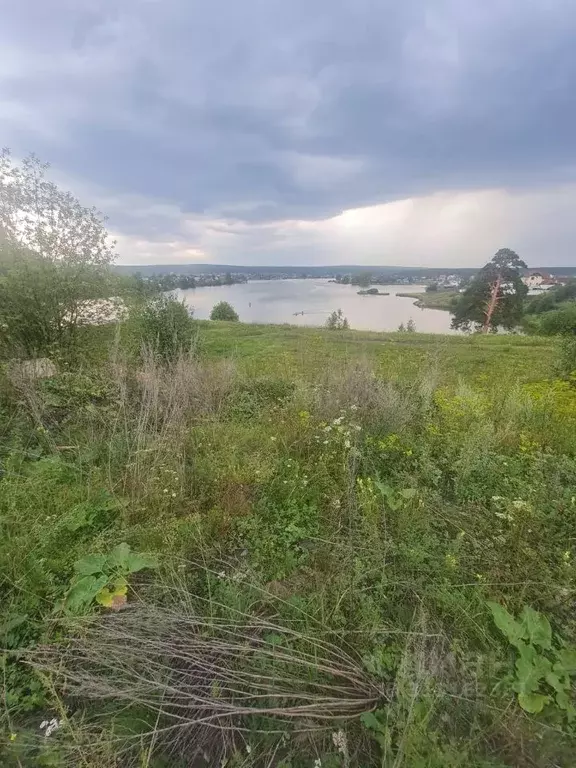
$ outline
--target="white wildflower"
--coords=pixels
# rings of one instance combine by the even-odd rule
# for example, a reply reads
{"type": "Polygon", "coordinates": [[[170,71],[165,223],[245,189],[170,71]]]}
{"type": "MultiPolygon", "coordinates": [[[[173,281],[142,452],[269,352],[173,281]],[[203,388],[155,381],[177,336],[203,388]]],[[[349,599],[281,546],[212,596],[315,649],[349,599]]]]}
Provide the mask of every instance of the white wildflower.
{"type": "Polygon", "coordinates": [[[347,740],[345,732],[340,728],[337,732],[332,732],[332,740],[335,746],[341,754],[346,755],[347,753],[347,740]]]}
{"type": "Polygon", "coordinates": [[[44,720],[40,725],[40,730],[44,730],[44,735],[47,739],[53,732],[59,729],[63,721],[53,718],[49,721],[44,720]]]}
{"type": "Polygon", "coordinates": [[[172,497],[175,498],[176,498],[177,494],[176,492],[172,492],[172,497]]]}
{"type": "Polygon", "coordinates": [[[347,438],[344,442],[345,449],[346,448],[350,448],[351,446],[351,441],[348,439],[347,438]]]}

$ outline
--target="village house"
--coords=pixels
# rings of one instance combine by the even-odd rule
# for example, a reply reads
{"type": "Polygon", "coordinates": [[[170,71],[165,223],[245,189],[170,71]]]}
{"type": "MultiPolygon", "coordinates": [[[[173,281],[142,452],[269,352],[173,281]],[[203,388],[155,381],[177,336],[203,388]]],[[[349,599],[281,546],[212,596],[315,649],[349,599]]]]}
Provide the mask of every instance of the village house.
{"type": "Polygon", "coordinates": [[[557,284],[556,279],[550,275],[546,273],[538,271],[529,271],[523,275],[522,280],[529,289],[540,288],[545,289],[557,284]]]}

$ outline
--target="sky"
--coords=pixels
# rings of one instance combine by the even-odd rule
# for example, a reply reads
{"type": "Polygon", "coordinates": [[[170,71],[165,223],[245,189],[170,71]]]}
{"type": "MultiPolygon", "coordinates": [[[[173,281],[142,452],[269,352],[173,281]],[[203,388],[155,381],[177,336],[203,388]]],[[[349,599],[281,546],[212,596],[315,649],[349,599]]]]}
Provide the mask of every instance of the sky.
{"type": "Polygon", "coordinates": [[[576,3],[571,0],[213,0],[22,0],[4,5],[0,27],[0,142],[20,157],[32,151],[52,164],[53,178],[108,215],[120,263],[343,264],[434,266],[474,266],[484,264],[499,247],[511,247],[532,266],[576,265],[576,3]]]}

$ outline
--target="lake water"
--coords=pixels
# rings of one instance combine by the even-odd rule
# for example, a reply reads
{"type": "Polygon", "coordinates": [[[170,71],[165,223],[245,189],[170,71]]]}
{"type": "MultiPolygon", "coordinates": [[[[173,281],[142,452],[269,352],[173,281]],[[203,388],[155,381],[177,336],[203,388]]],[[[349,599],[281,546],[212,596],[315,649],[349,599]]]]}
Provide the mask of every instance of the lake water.
{"type": "Polygon", "coordinates": [[[389,296],[361,296],[357,294],[358,287],[338,284],[324,279],[295,279],[291,280],[252,281],[244,284],[181,290],[176,293],[194,310],[194,316],[200,319],[208,319],[212,306],[221,301],[227,301],[234,307],[242,322],[253,323],[287,323],[303,326],[322,326],[331,312],[340,308],[348,319],[351,329],[378,331],[395,331],[401,323],[405,325],[411,319],[415,322],[417,331],[431,333],[456,333],[450,329],[451,314],[443,310],[421,309],[414,305],[414,299],[399,297],[398,292],[422,293],[426,289],[424,285],[401,286],[376,286],[380,291],[389,293],[389,296]]]}

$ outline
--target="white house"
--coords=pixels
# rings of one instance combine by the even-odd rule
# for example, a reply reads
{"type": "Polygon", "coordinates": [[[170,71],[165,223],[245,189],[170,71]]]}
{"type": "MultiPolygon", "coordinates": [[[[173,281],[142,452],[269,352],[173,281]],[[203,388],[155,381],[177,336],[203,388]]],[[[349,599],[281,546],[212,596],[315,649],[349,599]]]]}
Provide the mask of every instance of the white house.
{"type": "Polygon", "coordinates": [[[541,286],[546,276],[539,272],[535,271],[527,274],[522,277],[523,283],[530,288],[536,288],[541,286]]]}

